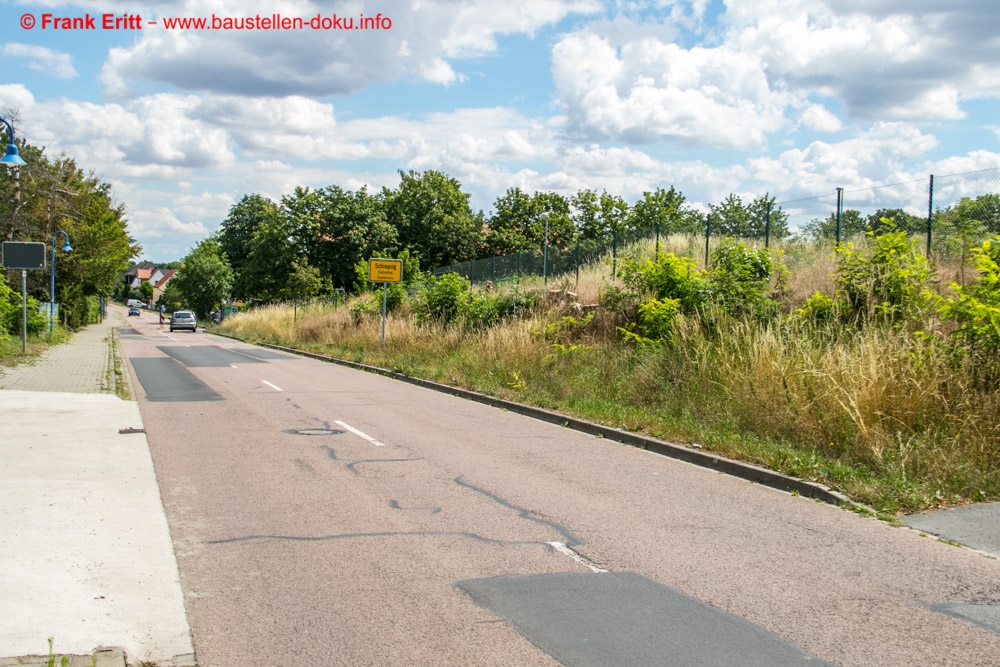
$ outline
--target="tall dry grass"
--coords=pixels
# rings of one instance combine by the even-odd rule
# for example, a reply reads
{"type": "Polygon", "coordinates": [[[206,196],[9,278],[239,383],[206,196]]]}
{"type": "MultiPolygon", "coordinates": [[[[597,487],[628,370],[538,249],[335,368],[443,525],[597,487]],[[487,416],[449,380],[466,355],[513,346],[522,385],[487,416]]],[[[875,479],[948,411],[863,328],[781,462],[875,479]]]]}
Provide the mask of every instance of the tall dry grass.
{"type": "MultiPolygon", "coordinates": [[[[599,307],[591,321],[572,304],[596,304],[612,281],[609,262],[582,269],[579,284],[569,278],[521,281],[521,289],[547,290],[546,307],[527,317],[479,332],[459,326],[420,322],[405,308],[388,316],[385,353],[381,352],[381,317],[353,318],[348,307],[293,313],[291,307],[274,306],[238,315],[222,324],[224,332],[251,340],[279,343],[390,369],[507,398],[557,409],[578,416],[679,441],[696,442],[710,449],[824,483],[886,511],[908,511],[937,504],[1000,498],[1000,396],[976,387],[963,372],[935,350],[932,339],[921,339],[900,328],[823,326],[787,319],[766,325],[722,318],[708,331],[693,319],[681,323],[673,340],[663,345],[634,347],[623,344],[616,328],[624,323],[619,313],[599,307]]],[[[832,294],[834,260],[831,247],[792,246],[786,254],[792,275],[784,300],[788,312],[817,290],[832,294]]],[[[666,247],[680,254],[692,243],[681,239],[666,247]]]]}

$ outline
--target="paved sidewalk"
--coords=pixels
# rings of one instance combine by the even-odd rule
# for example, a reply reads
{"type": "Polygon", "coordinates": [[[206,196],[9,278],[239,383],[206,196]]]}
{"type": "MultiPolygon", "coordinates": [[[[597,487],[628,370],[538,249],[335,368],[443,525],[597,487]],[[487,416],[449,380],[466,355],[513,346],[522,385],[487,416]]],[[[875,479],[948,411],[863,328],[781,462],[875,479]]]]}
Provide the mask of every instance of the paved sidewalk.
{"type": "Polygon", "coordinates": [[[115,396],[113,327],[125,325],[124,310],[112,306],[108,318],[75,334],[68,343],[50,348],[34,362],[0,372],[0,574],[0,665],[30,664],[45,665],[50,636],[57,656],[74,655],[74,664],[123,665],[147,662],[165,666],[194,665],[192,642],[185,615],[177,567],[145,433],[120,433],[120,429],[142,429],[138,404],[115,396]]]}

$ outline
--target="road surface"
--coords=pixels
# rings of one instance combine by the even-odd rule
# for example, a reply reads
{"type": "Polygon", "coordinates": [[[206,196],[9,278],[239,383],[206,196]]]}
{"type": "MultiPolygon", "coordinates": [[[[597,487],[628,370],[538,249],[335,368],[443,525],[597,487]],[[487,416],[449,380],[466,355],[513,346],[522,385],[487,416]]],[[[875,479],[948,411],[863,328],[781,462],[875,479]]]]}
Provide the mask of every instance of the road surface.
{"type": "Polygon", "coordinates": [[[164,331],[148,314],[118,333],[131,367],[175,548],[198,661],[202,667],[242,665],[408,664],[518,665],[687,664],[1000,665],[995,602],[1000,599],[1000,564],[994,559],[836,508],[556,426],[390,379],[204,334],[164,331]]]}

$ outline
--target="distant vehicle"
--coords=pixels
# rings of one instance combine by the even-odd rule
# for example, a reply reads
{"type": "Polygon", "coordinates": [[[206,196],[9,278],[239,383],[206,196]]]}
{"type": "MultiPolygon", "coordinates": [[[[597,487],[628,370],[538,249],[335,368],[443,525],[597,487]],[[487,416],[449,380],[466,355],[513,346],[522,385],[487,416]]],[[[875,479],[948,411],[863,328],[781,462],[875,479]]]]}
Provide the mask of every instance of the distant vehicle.
{"type": "Polygon", "coordinates": [[[127,306],[130,307],[142,308],[146,307],[146,304],[140,300],[134,299],[128,299],[126,303],[127,306]]]}
{"type": "Polygon", "coordinates": [[[193,312],[189,311],[180,310],[174,312],[171,316],[169,327],[170,332],[181,329],[186,329],[196,333],[197,325],[197,321],[193,312]]]}
{"type": "Polygon", "coordinates": [[[136,307],[130,307],[128,311],[128,316],[141,316],[140,310],[136,307]]]}

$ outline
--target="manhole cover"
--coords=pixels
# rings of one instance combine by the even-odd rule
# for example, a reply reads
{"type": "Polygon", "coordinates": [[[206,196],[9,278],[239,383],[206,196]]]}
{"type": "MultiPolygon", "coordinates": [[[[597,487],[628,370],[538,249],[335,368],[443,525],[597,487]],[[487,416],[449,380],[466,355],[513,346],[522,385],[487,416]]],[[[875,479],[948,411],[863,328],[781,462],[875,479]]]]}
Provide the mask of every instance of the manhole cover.
{"type": "Polygon", "coordinates": [[[325,428],[306,428],[302,429],[293,429],[285,430],[284,433],[295,435],[312,436],[318,436],[339,435],[344,433],[344,431],[340,430],[325,428]]]}

